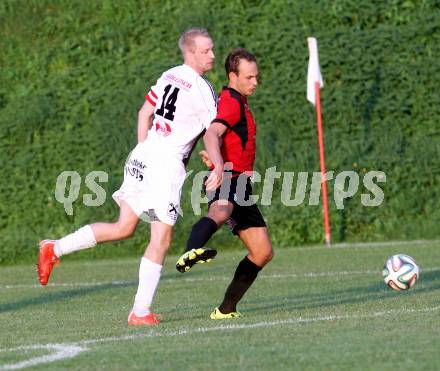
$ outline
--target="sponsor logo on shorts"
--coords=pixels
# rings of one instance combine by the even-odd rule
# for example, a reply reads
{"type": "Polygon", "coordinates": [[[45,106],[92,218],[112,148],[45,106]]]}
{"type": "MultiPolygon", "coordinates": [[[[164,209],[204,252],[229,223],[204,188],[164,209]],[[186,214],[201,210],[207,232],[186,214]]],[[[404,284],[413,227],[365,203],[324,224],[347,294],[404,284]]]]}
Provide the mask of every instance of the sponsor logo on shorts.
{"type": "Polygon", "coordinates": [[[125,166],[125,174],[134,177],[139,181],[142,181],[144,176],[142,171],[139,169],[135,167],[125,166]]]}
{"type": "Polygon", "coordinates": [[[131,158],[126,161],[126,166],[129,166],[136,167],[140,169],[145,169],[146,167],[146,166],[141,160],[135,159],[131,159],[131,158]]]}
{"type": "Polygon", "coordinates": [[[144,176],[143,170],[147,167],[146,166],[142,161],[135,159],[130,159],[126,162],[125,171],[125,175],[129,175],[136,178],[137,180],[142,181],[144,176]]]}
{"type": "Polygon", "coordinates": [[[174,203],[170,202],[168,206],[168,210],[167,215],[174,220],[176,220],[178,215],[178,211],[179,205],[174,203]]]}

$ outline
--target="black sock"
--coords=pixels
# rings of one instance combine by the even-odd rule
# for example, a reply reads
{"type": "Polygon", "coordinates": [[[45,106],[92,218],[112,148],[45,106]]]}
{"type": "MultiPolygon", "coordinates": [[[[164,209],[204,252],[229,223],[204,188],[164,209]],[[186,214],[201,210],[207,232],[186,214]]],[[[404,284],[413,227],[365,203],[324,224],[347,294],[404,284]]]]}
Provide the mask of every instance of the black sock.
{"type": "Polygon", "coordinates": [[[259,271],[263,268],[258,266],[251,261],[246,257],[239,263],[239,264],[235,272],[234,277],[227,289],[225,295],[224,299],[219,308],[220,312],[224,313],[224,314],[236,311],[236,306],[237,304],[252,284],[256,278],[259,271]]]}
{"type": "Polygon", "coordinates": [[[212,219],[208,217],[203,217],[193,225],[190,235],[187,241],[186,250],[184,251],[188,251],[194,248],[195,249],[203,247],[206,243],[217,230],[217,226],[216,222],[212,219]]]}

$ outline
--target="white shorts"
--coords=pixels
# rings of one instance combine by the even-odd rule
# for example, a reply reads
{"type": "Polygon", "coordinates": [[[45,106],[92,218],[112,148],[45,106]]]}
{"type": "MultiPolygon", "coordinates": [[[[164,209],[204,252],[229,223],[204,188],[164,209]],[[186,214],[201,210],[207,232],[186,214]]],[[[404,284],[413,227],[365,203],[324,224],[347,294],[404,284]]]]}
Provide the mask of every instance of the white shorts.
{"type": "Polygon", "coordinates": [[[124,180],[119,190],[113,193],[112,198],[120,205],[121,201],[127,202],[137,216],[144,220],[152,222],[159,221],[170,225],[174,225],[180,212],[180,200],[182,187],[185,179],[185,169],[181,160],[177,158],[169,158],[148,153],[146,145],[142,143],[137,145],[130,155],[124,167],[124,180]]]}

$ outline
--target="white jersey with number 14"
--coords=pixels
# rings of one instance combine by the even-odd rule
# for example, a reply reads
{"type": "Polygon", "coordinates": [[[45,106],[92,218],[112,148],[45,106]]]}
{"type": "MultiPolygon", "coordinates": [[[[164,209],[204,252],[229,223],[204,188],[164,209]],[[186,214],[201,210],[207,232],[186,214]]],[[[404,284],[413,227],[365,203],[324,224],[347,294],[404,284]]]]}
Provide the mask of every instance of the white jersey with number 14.
{"type": "Polygon", "coordinates": [[[190,67],[184,64],[165,71],[145,97],[156,108],[151,129],[149,130],[146,142],[149,153],[151,150],[155,154],[176,157],[183,159],[187,157],[192,149],[196,139],[203,130],[208,128],[211,122],[216,117],[217,103],[217,98],[210,83],[190,67]]]}

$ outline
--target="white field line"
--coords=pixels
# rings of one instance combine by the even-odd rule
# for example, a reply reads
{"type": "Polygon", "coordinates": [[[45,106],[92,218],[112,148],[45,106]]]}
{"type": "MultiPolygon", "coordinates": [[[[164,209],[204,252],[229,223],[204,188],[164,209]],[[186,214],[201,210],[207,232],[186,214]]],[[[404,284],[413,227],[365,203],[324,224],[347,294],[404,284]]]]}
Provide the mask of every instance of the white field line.
{"type": "MultiPolygon", "coordinates": [[[[370,247],[385,247],[402,246],[406,246],[425,245],[440,244],[440,240],[414,240],[410,241],[401,241],[367,242],[345,243],[339,243],[331,245],[330,249],[333,248],[348,248],[353,247],[357,248],[370,247]]],[[[306,247],[300,247],[303,248],[308,248],[306,247]]]]}
{"type": "Polygon", "coordinates": [[[419,248],[424,246],[419,246],[422,245],[429,246],[436,245],[440,245],[440,240],[412,240],[408,241],[386,241],[364,242],[358,242],[336,243],[328,247],[323,244],[316,244],[312,245],[300,246],[284,247],[286,248],[290,248],[296,251],[306,251],[312,249],[321,249],[330,250],[335,248],[339,249],[366,248],[382,248],[400,246],[409,246],[407,247],[416,246],[419,248]]]}
{"type": "MultiPolygon", "coordinates": [[[[320,249],[331,250],[332,248],[336,248],[340,249],[349,248],[383,247],[406,246],[410,247],[413,246],[422,247],[418,245],[432,246],[433,245],[440,245],[440,240],[412,240],[408,241],[390,241],[362,242],[344,243],[340,243],[332,244],[330,248],[322,244],[317,245],[317,244],[312,245],[284,247],[280,249],[291,249],[295,251],[306,251],[312,249],[320,249]]],[[[96,263],[93,261],[76,262],[85,266],[94,266],[96,263]]],[[[105,265],[107,264],[113,266],[115,261],[109,260],[103,260],[99,263],[105,265]]],[[[124,263],[131,264],[132,260],[127,258],[123,260],[124,263]]],[[[178,256],[172,256],[168,256],[169,259],[178,258],[178,256]]]]}
{"type": "Polygon", "coordinates": [[[73,358],[80,353],[87,350],[86,348],[83,348],[77,345],[67,344],[48,344],[44,345],[40,345],[26,346],[14,348],[7,350],[0,350],[0,352],[9,351],[21,351],[41,349],[52,351],[52,353],[45,355],[37,357],[32,358],[27,360],[12,364],[0,365],[0,370],[14,370],[34,366],[39,364],[43,364],[50,363],[69,358],[73,358]]]}
{"type": "Polygon", "coordinates": [[[231,331],[246,329],[265,328],[283,325],[299,325],[311,323],[321,322],[375,318],[389,315],[393,316],[411,314],[436,312],[440,310],[440,306],[419,309],[405,309],[382,311],[369,314],[335,315],[312,317],[296,317],[283,320],[258,322],[254,323],[232,324],[208,327],[190,328],[183,328],[176,331],[162,331],[154,329],[145,334],[129,335],[117,337],[112,337],[92,339],[82,341],[75,343],[53,344],[39,344],[12,348],[0,349],[0,353],[2,353],[40,349],[53,350],[54,353],[43,356],[31,358],[27,360],[16,363],[0,365],[0,370],[11,370],[34,366],[41,364],[50,363],[64,359],[74,357],[82,352],[90,350],[88,346],[98,344],[120,342],[130,340],[139,340],[158,337],[172,337],[184,335],[212,332],[231,331]]]}
{"type": "MultiPolygon", "coordinates": [[[[263,274],[259,275],[259,279],[301,278],[337,277],[363,275],[381,275],[381,271],[375,270],[367,270],[363,271],[345,271],[323,272],[290,273],[272,274],[263,274]]],[[[80,287],[96,287],[108,285],[111,286],[115,286],[132,285],[137,284],[137,281],[99,281],[95,282],[82,282],[60,283],[52,283],[47,285],[46,287],[71,287],[75,288],[80,287]]],[[[198,277],[193,278],[189,277],[175,278],[169,278],[165,277],[160,281],[163,283],[186,282],[207,282],[223,280],[230,280],[230,276],[220,276],[198,277]]],[[[10,285],[0,285],[0,289],[38,288],[43,289],[42,285],[36,284],[12,284],[10,285]]],[[[421,275],[424,272],[429,272],[440,271],[440,267],[432,267],[421,270],[421,275]]]]}

